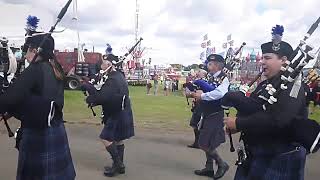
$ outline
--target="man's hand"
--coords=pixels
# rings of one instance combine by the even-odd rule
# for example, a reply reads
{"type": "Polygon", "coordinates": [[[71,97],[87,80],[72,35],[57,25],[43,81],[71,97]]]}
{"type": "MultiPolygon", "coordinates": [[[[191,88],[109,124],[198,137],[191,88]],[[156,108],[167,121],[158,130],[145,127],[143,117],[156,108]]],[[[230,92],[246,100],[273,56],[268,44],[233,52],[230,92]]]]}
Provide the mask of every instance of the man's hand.
{"type": "Polygon", "coordinates": [[[198,90],[193,94],[195,95],[193,95],[196,100],[199,101],[201,100],[201,94],[204,92],[202,90],[198,90]]]}
{"type": "Polygon", "coordinates": [[[224,120],[224,124],[225,124],[227,129],[232,130],[230,131],[235,132],[237,131],[236,124],[236,117],[225,117],[224,120]]]}
{"type": "Polygon", "coordinates": [[[185,94],[187,98],[193,98],[194,96],[194,92],[186,92],[185,94]]]}
{"type": "Polygon", "coordinates": [[[7,120],[11,118],[12,116],[10,114],[6,113],[2,114],[0,114],[0,122],[3,120],[7,120]]]}

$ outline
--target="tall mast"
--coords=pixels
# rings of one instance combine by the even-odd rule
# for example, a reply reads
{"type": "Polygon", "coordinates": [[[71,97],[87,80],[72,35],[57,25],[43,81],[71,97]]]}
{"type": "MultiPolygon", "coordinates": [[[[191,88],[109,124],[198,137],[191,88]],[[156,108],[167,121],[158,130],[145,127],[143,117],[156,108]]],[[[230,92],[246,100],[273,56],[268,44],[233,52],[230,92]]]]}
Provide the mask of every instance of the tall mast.
{"type": "Polygon", "coordinates": [[[73,9],[74,17],[71,19],[74,20],[76,25],[77,39],[77,46],[78,52],[77,50],[78,56],[78,62],[84,62],[84,56],[82,51],[83,49],[83,45],[80,44],[80,37],[78,25],[79,24],[78,21],[77,3],[77,0],[74,0],[73,3],[73,9]]]}

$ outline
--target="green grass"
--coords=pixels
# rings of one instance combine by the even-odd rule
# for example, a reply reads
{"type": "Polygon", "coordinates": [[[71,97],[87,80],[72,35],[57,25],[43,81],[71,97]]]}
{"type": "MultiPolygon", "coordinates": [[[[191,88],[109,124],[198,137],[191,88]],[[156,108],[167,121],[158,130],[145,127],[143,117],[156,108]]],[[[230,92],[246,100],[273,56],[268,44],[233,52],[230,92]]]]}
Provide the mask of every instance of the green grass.
{"type": "MultiPolygon", "coordinates": [[[[176,129],[183,130],[188,128],[189,122],[191,115],[190,106],[187,105],[186,98],[183,96],[181,91],[176,92],[172,93],[168,96],[164,96],[162,87],[160,85],[157,96],[151,95],[146,95],[146,87],[130,87],[130,94],[132,105],[135,123],[137,126],[147,128],[155,128],[176,129]]],[[[99,107],[94,108],[96,112],[98,117],[94,118],[90,110],[87,106],[84,101],[85,98],[82,92],[78,91],[65,91],[65,99],[64,114],[65,120],[69,121],[100,123],[99,115],[101,111],[99,107]]]]}
{"type": "Polygon", "coordinates": [[[162,128],[179,128],[179,127],[183,128],[188,127],[189,120],[191,116],[190,106],[187,105],[186,98],[179,92],[172,93],[168,96],[163,96],[163,90],[159,88],[157,96],[151,95],[146,95],[146,87],[135,87],[130,89],[130,94],[133,106],[133,110],[136,122],[140,125],[144,127],[150,127],[154,126],[162,128]]]}
{"type": "Polygon", "coordinates": [[[319,123],[320,123],[320,109],[318,107],[314,108],[313,107],[313,105],[310,105],[311,108],[313,109],[314,109],[313,115],[312,113],[309,118],[315,120],[319,123]]]}
{"type": "MultiPolygon", "coordinates": [[[[189,128],[189,122],[191,115],[190,106],[187,105],[186,98],[183,96],[181,91],[176,92],[172,93],[168,96],[163,96],[163,89],[161,85],[160,85],[157,96],[151,95],[146,95],[146,87],[130,87],[130,94],[134,116],[136,126],[140,127],[149,128],[158,128],[170,130],[184,130],[189,128]]],[[[65,120],[75,122],[80,122],[99,123],[102,121],[99,119],[100,111],[101,113],[100,107],[96,107],[95,109],[97,116],[95,119],[84,101],[85,97],[81,91],[65,91],[65,101],[64,114],[65,120]]],[[[320,111],[318,107],[310,117],[320,122],[320,111]]],[[[231,110],[231,116],[234,116],[236,112],[235,110],[231,110]]],[[[153,93],[153,87],[150,92],[153,93]]]]}

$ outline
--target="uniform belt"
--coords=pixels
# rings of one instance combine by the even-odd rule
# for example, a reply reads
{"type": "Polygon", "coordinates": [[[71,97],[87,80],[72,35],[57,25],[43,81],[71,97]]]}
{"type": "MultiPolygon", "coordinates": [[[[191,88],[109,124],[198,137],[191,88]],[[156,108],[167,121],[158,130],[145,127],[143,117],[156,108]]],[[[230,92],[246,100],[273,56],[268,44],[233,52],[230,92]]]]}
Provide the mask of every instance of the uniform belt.
{"type": "Polygon", "coordinates": [[[301,146],[297,144],[276,144],[272,145],[266,145],[250,147],[251,146],[246,147],[248,148],[247,150],[255,156],[275,156],[284,155],[299,151],[301,148],[301,146]]]}
{"type": "Polygon", "coordinates": [[[212,112],[208,114],[205,114],[204,112],[204,117],[208,117],[216,115],[220,113],[223,113],[223,110],[215,112],[212,112]]]}

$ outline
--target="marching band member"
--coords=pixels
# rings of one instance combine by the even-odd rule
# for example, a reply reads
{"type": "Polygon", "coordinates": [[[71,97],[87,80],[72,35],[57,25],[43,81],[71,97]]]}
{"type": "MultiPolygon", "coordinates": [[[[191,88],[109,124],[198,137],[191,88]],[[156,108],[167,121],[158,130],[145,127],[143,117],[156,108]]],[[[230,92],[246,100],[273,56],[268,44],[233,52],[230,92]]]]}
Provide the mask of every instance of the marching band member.
{"type": "Polygon", "coordinates": [[[50,35],[45,39],[46,35],[34,33],[26,38],[25,47],[27,48],[26,59],[30,64],[7,90],[0,97],[0,114],[7,112],[13,115],[17,115],[18,119],[21,120],[21,127],[19,133],[20,141],[17,145],[19,152],[17,175],[16,180],[43,180],[47,179],[58,180],[73,180],[76,176],[69,147],[68,140],[63,121],[64,89],[64,73],[60,65],[56,60],[54,54],[54,38],[50,35]],[[38,52],[38,48],[42,48],[36,59],[34,57],[38,52]],[[40,45],[44,40],[44,44],[40,45]]]}
{"type": "Polygon", "coordinates": [[[91,106],[101,105],[103,110],[103,117],[104,127],[100,135],[100,139],[101,139],[106,149],[110,154],[112,158],[113,162],[112,167],[105,167],[104,175],[111,177],[117,174],[125,174],[125,167],[123,163],[124,155],[124,151],[125,147],[123,141],[130,138],[130,137],[134,136],[134,127],[133,116],[130,102],[129,95],[128,85],[125,78],[122,73],[116,70],[112,62],[118,62],[118,57],[112,54],[108,54],[101,64],[101,69],[106,72],[107,77],[102,85],[101,89],[90,95],[86,98],[86,102],[91,106]]]}
{"type": "MultiPolygon", "coordinates": [[[[266,111],[258,111],[255,113],[238,117],[224,117],[227,128],[234,131],[242,131],[241,138],[244,142],[247,155],[247,159],[238,166],[234,180],[250,180],[254,179],[265,180],[290,180],[294,179],[299,180],[304,180],[304,171],[306,156],[306,149],[299,145],[294,143],[289,130],[295,119],[306,120],[305,93],[303,88],[298,89],[298,93],[296,97],[291,97],[290,92],[295,82],[288,84],[288,89],[282,91],[278,97],[278,102],[266,111]]],[[[285,63],[293,52],[291,45],[286,42],[274,38],[272,42],[265,43],[261,45],[263,55],[262,64],[264,72],[263,74],[267,79],[261,82],[251,96],[253,98],[259,99],[258,97],[269,83],[280,79],[281,66],[285,63]]],[[[283,30],[279,35],[282,35],[283,30]]]]}
{"type": "Polygon", "coordinates": [[[223,120],[224,112],[221,106],[220,101],[223,96],[228,92],[229,84],[229,80],[222,71],[224,67],[225,63],[224,59],[222,56],[214,54],[210,54],[207,59],[208,63],[207,66],[209,73],[213,78],[208,82],[217,88],[209,92],[204,93],[201,90],[191,94],[191,97],[195,98],[199,101],[201,101],[201,106],[203,115],[202,124],[200,131],[199,140],[199,145],[201,149],[205,151],[207,159],[206,164],[204,169],[195,171],[195,174],[203,176],[212,176],[216,179],[221,178],[226,172],[229,168],[228,164],[222,160],[218,153],[216,149],[220,144],[225,142],[225,134],[223,128],[224,127],[223,120]],[[217,172],[214,175],[213,164],[213,158],[218,166],[217,172]],[[219,83],[221,77],[226,77],[219,83]]]}

